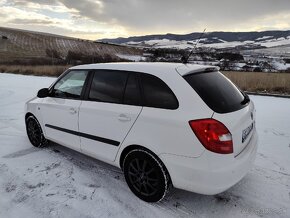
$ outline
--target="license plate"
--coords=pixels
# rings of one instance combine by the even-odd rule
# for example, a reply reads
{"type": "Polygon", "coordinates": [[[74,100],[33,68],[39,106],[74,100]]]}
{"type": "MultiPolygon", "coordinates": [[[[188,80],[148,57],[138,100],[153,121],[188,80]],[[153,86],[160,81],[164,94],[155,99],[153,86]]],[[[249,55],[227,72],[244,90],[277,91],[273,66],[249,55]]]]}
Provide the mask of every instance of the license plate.
{"type": "Polygon", "coordinates": [[[253,129],[254,125],[254,124],[253,122],[250,126],[243,130],[242,135],[242,143],[246,140],[253,129]]]}

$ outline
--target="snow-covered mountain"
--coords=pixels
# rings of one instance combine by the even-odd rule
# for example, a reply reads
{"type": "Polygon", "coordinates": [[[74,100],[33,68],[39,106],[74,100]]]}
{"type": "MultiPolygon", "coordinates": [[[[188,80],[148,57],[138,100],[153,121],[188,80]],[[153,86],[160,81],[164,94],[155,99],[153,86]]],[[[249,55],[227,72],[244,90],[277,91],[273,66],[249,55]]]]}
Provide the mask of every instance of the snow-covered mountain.
{"type": "MultiPolygon", "coordinates": [[[[290,31],[265,31],[263,32],[215,32],[205,33],[200,40],[199,45],[203,47],[220,48],[232,48],[247,49],[266,48],[280,46],[290,45],[290,31]]],[[[190,33],[192,34],[179,35],[175,34],[157,35],[151,35],[131,37],[125,38],[107,39],[97,40],[100,41],[110,43],[127,45],[147,47],[160,48],[170,48],[185,49],[194,47],[201,35],[201,33],[190,33]]]]}

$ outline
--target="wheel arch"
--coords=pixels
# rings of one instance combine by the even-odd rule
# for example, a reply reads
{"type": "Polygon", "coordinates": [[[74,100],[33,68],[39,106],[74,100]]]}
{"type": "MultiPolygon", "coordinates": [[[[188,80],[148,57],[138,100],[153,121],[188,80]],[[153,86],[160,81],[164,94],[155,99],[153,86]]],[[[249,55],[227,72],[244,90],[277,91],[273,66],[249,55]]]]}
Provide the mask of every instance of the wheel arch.
{"type": "MultiPolygon", "coordinates": [[[[36,115],[35,115],[31,112],[27,112],[25,115],[25,124],[27,119],[27,118],[31,116],[37,121],[41,128],[44,135],[45,136],[46,136],[46,132],[45,131],[44,126],[42,126],[42,124],[41,120],[39,120],[36,115]]],[[[41,119],[41,117],[39,118],[41,119]]]]}
{"type": "Polygon", "coordinates": [[[123,170],[123,162],[127,154],[131,151],[135,149],[144,149],[149,150],[144,147],[139,145],[137,145],[133,144],[135,145],[130,145],[123,149],[120,156],[119,161],[119,165],[122,170],[123,170]]]}
{"type": "Polygon", "coordinates": [[[32,113],[31,112],[27,112],[25,115],[25,121],[26,131],[29,139],[32,145],[39,148],[42,147],[47,144],[48,141],[47,141],[45,137],[44,132],[39,121],[36,116],[32,113]],[[30,118],[31,119],[35,121],[40,129],[40,139],[39,143],[35,144],[35,142],[33,142],[29,136],[27,122],[30,118]]]}
{"type": "Polygon", "coordinates": [[[123,163],[125,158],[127,154],[133,150],[139,149],[144,150],[148,152],[154,156],[162,165],[166,171],[169,176],[170,180],[170,182],[172,181],[168,170],[166,166],[162,160],[158,157],[158,155],[149,149],[143,146],[135,144],[131,145],[130,145],[125,148],[121,153],[119,160],[119,165],[122,170],[123,170],[123,163]]]}
{"type": "Polygon", "coordinates": [[[149,149],[143,146],[139,145],[130,145],[125,148],[122,152],[120,156],[120,163],[121,168],[124,172],[124,175],[127,183],[132,192],[138,197],[143,200],[149,202],[158,202],[162,200],[170,191],[173,187],[173,185],[170,174],[162,160],[153,152],[149,149]],[[153,196],[147,197],[143,195],[132,186],[132,182],[128,177],[128,165],[125,158],[136,151],[137,156],[139,154],[144,155],[144,154],[149,157],[150,157],[152,161],[156,163],[161,171],[162,176],[161,176],[163,181],[164,178],[164,187],[162,184],[158,189],[157,196],[155,193],[153,196]],[[125,169],[124,171],[123,167],[124,165],[125,169]]]}
{"type": "Polygon", "coordinates": [[[26,120],[29,116],[33,116],[36,120],[37,119],[35,115],[30,112],[27,112],[25,115],[25,122],[26,120]]]}

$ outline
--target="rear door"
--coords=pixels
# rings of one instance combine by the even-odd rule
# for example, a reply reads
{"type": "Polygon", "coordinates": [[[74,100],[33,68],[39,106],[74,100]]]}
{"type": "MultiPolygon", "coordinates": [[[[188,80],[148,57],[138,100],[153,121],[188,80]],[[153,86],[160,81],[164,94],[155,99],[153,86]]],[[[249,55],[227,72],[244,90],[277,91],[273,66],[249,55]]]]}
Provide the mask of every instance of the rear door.
{"type": "Polygon", "coordinates": [[[82,102],[79,114],[79,128],[81,139],[81,149],[84,153],[102,160],[110,162],[114,160],[120,145],[133,125],[142,110],[140,96],[140,92],[137,75],[138,74],[124,71],[102,70],[96,70],[93,75],[91,81],[91,85],[86,96],[86,100],[82,102]]]}
{"type": "Polygon", "coordinates": [[[221,122],[228,128],[232,135],[234,150],[234,154],[237,155],[245,148],[250,140],[255,128],[255,111],[253,102],[251,102],[247,95],[243,93],[227,78],[218,71],[210,72],[195,73],[188,75],[184,76],[185,79],[192,87],[209,107],[214,111],[213,118],[221,122]]]}

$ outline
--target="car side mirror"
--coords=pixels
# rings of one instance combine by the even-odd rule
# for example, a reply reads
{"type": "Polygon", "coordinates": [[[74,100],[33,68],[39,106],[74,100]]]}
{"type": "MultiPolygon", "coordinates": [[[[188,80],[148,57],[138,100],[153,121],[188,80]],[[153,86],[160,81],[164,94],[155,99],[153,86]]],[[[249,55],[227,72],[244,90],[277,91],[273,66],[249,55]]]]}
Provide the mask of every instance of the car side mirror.
{"type": "Polygon", "coordinates": [[[44,98],[49,96],[49,89],[47,88],[42,88],[44,89],[40,89],[37,94],[37,97],[40,98],[44,98]]]}

